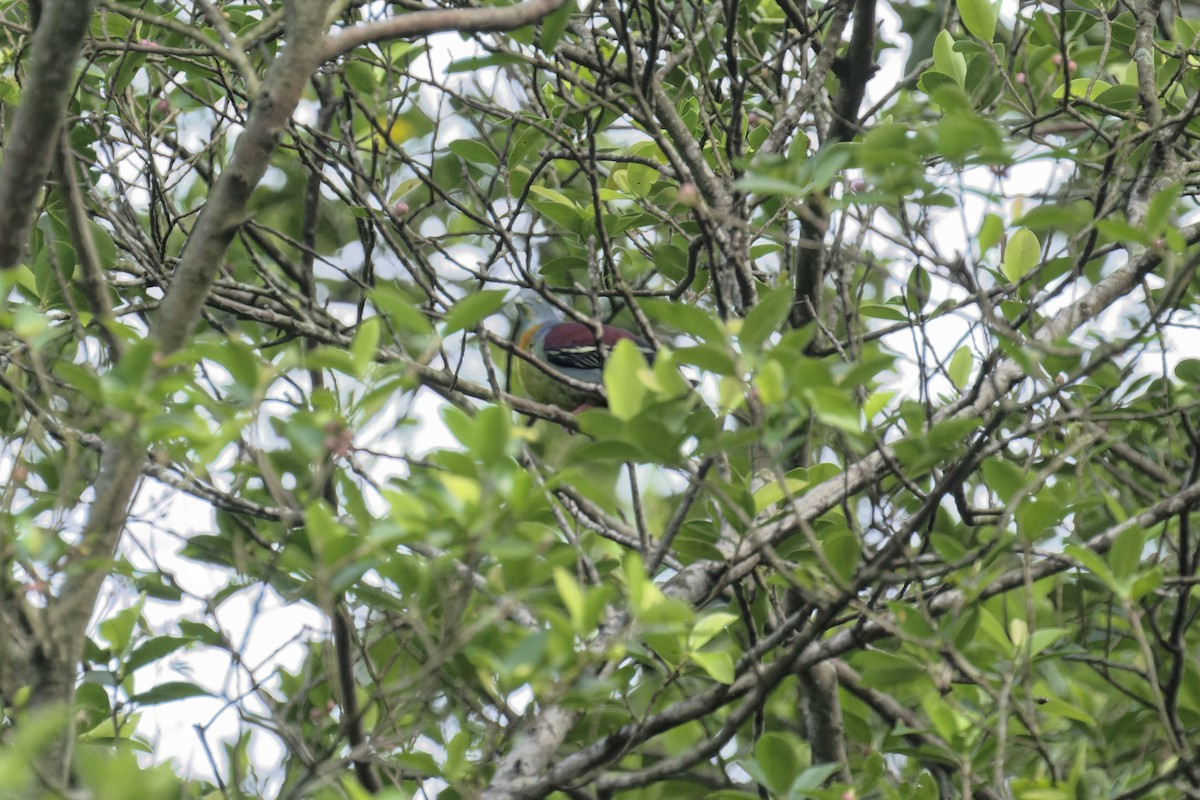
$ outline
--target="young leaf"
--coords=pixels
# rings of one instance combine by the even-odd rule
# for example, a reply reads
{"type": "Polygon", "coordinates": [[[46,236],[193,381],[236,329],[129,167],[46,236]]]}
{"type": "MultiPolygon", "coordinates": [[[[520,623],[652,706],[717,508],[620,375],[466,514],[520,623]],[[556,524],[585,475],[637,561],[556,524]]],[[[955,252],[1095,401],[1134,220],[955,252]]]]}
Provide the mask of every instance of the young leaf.
{"type": "Polygon", "coordinates": [[[1004,259],[1002,270],[1005,276],[1012,282],[1017,282],[1027,274],[1038,263],[1041,247],[1036,235],[1027,228],[1020,228],[1011,235],[1005,248],[1004,259]]]}
{"type": "Polygon", "coordinates": [[[947,373],[950,380],[957,389],[961,390],[967,385],[974,363],[972,351],[967,345],[963,345],[953,354],[947,369],[947,373]]]}
{"type": "Polygon", "coordinates": [[[996,10],[988,0],[958,0],[959,14],[964,26],[971,34],[988,43],[992,43],[995,33],[997,18],[996,10]]]}
{"type": "Polygon", "coordinates": [[[500,163],[497,156],[485,143],[472,139],[459,139],[449,144],[449,149],[454,153],[467,162],[496,167],[500,163]]]}
{"type": "Polygon", "coordinates": [[[967,70],[965,57],[954,50],[954,39],[948,31],[942,30],[935,39],[933,51],[935,67],[937,71],[950,77],[960,87],[964,86],[967,70]]]}
{"type": "Polygon", "coordinates": [[[757,304],[747,314],[739,334],[739,340],[745,349],[752,351],[760,348],[771,335],[780,329],[790,310],[793,296],[791,291],[786,286],[763,293],[757,304]]]}
{"type": "Polygon", "coordinates": [[[370,317],[363,320],[355,333],[351,343],[350,349],[357,377],[363,376],[375,357],[382,332],[382,327],[378,317],[370,317]]]}
{"type": "Polygon", "coordinates": [[[484,319],[499,310],[505,302],[506,293],[498,290],[486,290],[470,294],[457,302],[446,314],[444,335],[448,336],[455,332],[471,328],[484,319]]]}
{"type": "Polygon", "coordinates": [[[648,365],[643,355],[629,339],[623,339],[618,341],[605,365],[604,372],[604,381],[608,397],[609,410],[619,419],[627,421],[633,418],[642,409],[648,392],[646,384],[641,375],[642,370],[648,370],[648,365]]]}

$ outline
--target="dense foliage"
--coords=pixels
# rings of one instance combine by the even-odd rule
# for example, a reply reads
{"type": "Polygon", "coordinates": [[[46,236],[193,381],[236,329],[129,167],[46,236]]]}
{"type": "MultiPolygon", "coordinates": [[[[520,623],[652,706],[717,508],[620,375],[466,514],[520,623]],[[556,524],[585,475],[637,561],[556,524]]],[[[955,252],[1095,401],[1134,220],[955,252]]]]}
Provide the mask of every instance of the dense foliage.
{"type": "Polygon", "coordinates": [[[1200,795],[1200,633],[1194,627],[1200,542],[1189,526],[1200,495],[1197,167],[1200,162],[1200,22],[1158,0],[1059,4],[878,0],[529,0],[511,5],[330,0],[48,0],[2,4],[0,291],[0,625],[0,795],[97,797],[784,798],[1169,798],[1200,795]],[[578,412],[529,401],[514,376],[521,301],[535,294],[581,322],[620,324],[654,345],[652,366],[632,347],[618,347],[603,369],[607,405],[578,412]],[[195,742],[191,769],[162,762],[171,736],[195,742]],[[170,719],[211,708],[195,731],[171,731],[170,719]]]}

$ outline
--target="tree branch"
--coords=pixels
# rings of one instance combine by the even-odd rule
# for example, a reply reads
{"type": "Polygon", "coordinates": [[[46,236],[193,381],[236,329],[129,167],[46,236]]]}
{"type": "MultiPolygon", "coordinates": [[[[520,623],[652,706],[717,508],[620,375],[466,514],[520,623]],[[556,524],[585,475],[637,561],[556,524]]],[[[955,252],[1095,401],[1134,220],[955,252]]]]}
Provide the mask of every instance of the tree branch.
{"type": "Polygon", "coordinates": [[[36,206],[53,159],[74,81],[75,65],[91,20],[94,0],[47,0],[32,39],[29,65],[25,71],[26,81],[21,93],[21,101],[4,144],[4,159],[0,167],[0,269],[15,267],[23,257],[36,206]]]}
{"type": "Polygon", "coordinates": [[[526,0],[515,5],[502,7],[436,9],[411,12],[376,22],[359,25],[328,36],[324,44],[323,61],[333,60],[359,45],[411,37],[420,37],[442,32],[453,31],[467,33],[510,30],[535,23],[562,6],[565,0],[526,0]]]}

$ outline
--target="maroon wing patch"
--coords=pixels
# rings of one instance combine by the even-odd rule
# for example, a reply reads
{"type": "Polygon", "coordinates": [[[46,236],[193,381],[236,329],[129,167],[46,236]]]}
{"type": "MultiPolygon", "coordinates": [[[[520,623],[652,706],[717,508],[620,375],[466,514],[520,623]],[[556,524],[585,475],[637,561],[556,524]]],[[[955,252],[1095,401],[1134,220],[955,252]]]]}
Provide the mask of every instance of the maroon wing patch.
{"type": "Polygon", "coordinates": [[[597,348],[596,334],[592,327],[581,323],[571,322],[555,324],[548,332],[544,340],[546,359],[549,364],[561,368],[585,370],[600,369],[607,353],[621,339],[631,340],[643,353],[649,362],[653,361],[654,351],[645,341],[628,331],[608,325],[603,325],[601,339],[605,352],[601,353],[597,348]]]}

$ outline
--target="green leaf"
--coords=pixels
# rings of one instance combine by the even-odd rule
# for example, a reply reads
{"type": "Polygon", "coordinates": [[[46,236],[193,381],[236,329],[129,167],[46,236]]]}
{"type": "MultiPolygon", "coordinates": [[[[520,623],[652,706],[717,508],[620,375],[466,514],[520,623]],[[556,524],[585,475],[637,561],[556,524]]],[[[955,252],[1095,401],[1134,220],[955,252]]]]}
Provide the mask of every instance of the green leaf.
{"type": "Polygon", "coordinates": [[[583,590],[574,576],[561,567],[555,567],[553,571],[554,583],[559,596],[568,612],[574,630],[578,633],[585,633],[584,627],[585,619],[585,603],[583,590]]]}
{"type": "Polygon", "coordinates": [[[1129,594],[1131,600],[1138,601],[1147,594],[1158,589],[1162,585],[1164,578],[1164,571],[1160,566],[1156,565],[1147,570],[1143,571],[1134,578],[1130,586],[1129,594]]]}
{"type": "Polygon", "coordinates": [[[925,676],[925,669],[911,659],[883,651],[864,651],[855,657],[854,662],[868,685],[880,687],[882,691],[892,691],[896,688],[902,686],[925,676]]]}
{"type": "Polygon", "coordinates": [[[727,339],[724,327],[709,312],[698,306],[681,300],[671,301],[652,298],[638,301],[638,306],[652,320],[694,337],[700,341],[723,342],[727,339]]]}
{"type": "Polygon", "coordinates": [[[220,648],[228,644],[221,632],[216,630],[204,623],[185,619],[181,619],[178,623],[181,633],[185,636],[207,645],[220,648]]]}
{"type": "Polygon", "coordinates": [[[133,631],[140,617],[145,601],[144,594],[135,605],[122,610],[100,623],[99,628],[100,635],[110,644],[113,653],[124,654],[131,643],[133,631]]]}
{"type": "Polygon", "coordinates": [[[958,0],[959,14],[964,26],[971,34],[988,43],[992,42],[995,34],[997,15],[996,10],[988,0],[958,0]]]}
{"type": "Polygon", "coordinates": [[[726,347],[706,344],[692,347],[683,347],[674,351],[675,360],[679,363],[694,366],[717,375],[732,376],[739,371],[734,359],[726,347]]]}
{"type": "Polygon", "coordinates": [[[830,387],[816,387],[805,391],[805,396],[809,401],[815,414],[820,421],[852,434],[862,433],[861,412],[848,395],[847,390],[830,387]]]}
{"type": "Polygon", "coordinates": [[[196,640],[191,637],[167,636],[158,636],[147,640],[133,650],[129,657],[125,662],[124,669],[126,674],[131,674],[138,669],[161,659],[168,655],[188,646],[196,640]]]}
{"type": "Polygon", "coordinates": [[[382,326],[379,317],[368,317],[360,323],[351,343],[350,350],[355,368],[356,375],[361,378],[375,359],[382,333],[382,326]]]}
{"type": "Polygon", "coordinates": [[[781,287],[762,293],[757,304],[747,313],[738,336],[744,350],[752,352],[759,350],[770,336],[780,330],[792,307],[793,293],[789,287],[781,287]]]}
{"type": "Polygon", "coordinates": [[[1200,388],[1200,359],[1182,359],[1176,366],[1174,372],[1175,376],[1182,382],[1188,384],[1194,387],[1200,388]]]}
{"type": "Polygon", "coordinates": [[[116,366],[108,375],[110,379],[114,379],[121,385],[125,387],[141,387],[152,367],[157,349],[157,343],[151,338],[147,337],[138,342],[124,352],[116,366]]]}
{"type": "Polygon", "coordinates": [[[908,314],[904,309],[895,305],[885,304],[866,303],[859,307],[859,312],[861,316],[872,318],[898,322],[908,322],[908,314]]]}
{"type": "Polygon", "coordinates": [[[660,174],[659,170],[644,164],[633,163],[618,173],[624,176],[624,182],[629,193],[637,197],[646,197],[657,181],[660,174]]]}
{"type": "Polygon", "coordinates": [[[510,443],[512,423],[509,410],[497,405],[491,405],[480,410],[472,422],[474,434],[470,449],[482,465],[493,468],[508,460],[508,447],[510,443]]]}
{"type": "Polygon", "coordinates": [[[644,373],[649,371],[649,366],[644,356],[632,341],[622,338],[615,346],[604,367],[604,382],[608,397],[608,406],[612,414],[620,420],[628,421],[634,418],[642,409],[648,394],[644,373]]]}
{"type": "Polygon", "coordinates": [[[1107,559],[1114,575],[1119,579],[1124,579],[1134,574],[1141,564],[1144,552],[1145,540],[1143,529],[1135,526],[1131,526],[1123,531],[1116,537],[1108,554],[1107,559]]]}
{"type": "Polygon", "coordinates": [[[565,31],[571,16],[578,8],[576,3],[569,0],[557,9],[542,19],[538,46],[543,52],[548,54],[553,53],[555,46],[565,31]]]}
{"type": "Polygon", "coordinates": [[[1061,639],[1065,638],[1070,632],[1067,628],[1043,628],[1035,631],[1029,636],[1030,650],[1030,656],[1036,656],[1048,647],[1061,639]]]}
{"type": "Polygon", "coordinates": [[[950,77],[960,87],[964,86],[967,70],[965,57],[954,50],[954,39],[948,31],[942,30],[935,39],[933,52],[935,69],[941,73],[950,77]]]}
{"type": "Polygon", "coordinates": [[[318,500],[308,505],[305,511],[305,527],[312,547],[315,554],[327,556],[325,563],[330,565],[337,557],[337,552],[350,536],[346,527],[336,520],[323,500],[318,500]]]}
{"type": "Polygon", "coordinates": [[[1079,231],[1092,220],[1093,212],[1091,204],[1085,201],[1078,201],[1073,203],[1045,203],[1035,206],[1024,212],[1016,222],[1037,232],[1057,229],[1073,232],[1079,231]]]}
{"type": "Polygon", "coordinates": [[[799,196],[803,194],[803,186],[792,179],[759,173],[751,173],[734,182],[733,188],[744,193],[768,196],[775,195],[789,197],[799,196]]]}
{"type": "Polygon", "coordinates": [[[969,346],[963,345],[958,348],[952,357],[947,368],[948,377],[954,386],[961,391],[968,383],[974,363],[973,354],[969,346]]]}
{"type": "Polygon", "coordinates": [[[370,96],[374,94],[378,85],[374,68],[364,60],[353,59],[346,62],[344,66],[343,73],[349,86],[361,95],[370,96]]]}
{"type": "Polygon", "coordinates": [[[1038,706],[1038,713],[1066,718],[1082,723],[1090,729],[1097,729],[1100,723],[1092,716],[1083,710],[1056,697],[1042,698],[1038,706]]]}
{"type": "Polygon", "coordinates": [[[731,624],[739,619],[738,615],[727,612],[714,612],[705,615],[698,619],[688,637],[688,648],[697,649],[702,647],[731,624]]]}
{"type": "Polygon", "coordinates": [[[727,685],[732,684],[736,676],[734,664],[732,657],[728,652],[722,650],[718,651],[712,651],[694,652],[690,654],[689,658],[700,667],[711,677],[719,682],[727,685]]]}
{"type": "Polygon", "coordinates": [[[476,164],[482,164],[493,167],[498,166],[499,158],[493,150],[481,141],[470,139],[458,139],[448,145],[449,149],[465,161],[476,164]]]}
{"type": "Polygon", "coordinates": [[[1007,504],[1025,484],[1028,475],[1025,471],[1008,461],[996,458],[990,458],[982,463],[982,472],[988,488],[995,493],[1002,503],[1007,504]]]}
{"type": "Polygon", "coordinates": [[[196,684],[188,682],[168,682],[158,685],[147,691],[130,697],[130,703],[134,705],[148,706],[196,697],[203,697],[210,696],[209,692],[196,684]]]}
{"type": "Polygon", "coordinates": [[[891,401],[898,393],[894,391],[877,391],[869,395],[863,405],[863,414],[867,420],[874,420],[876,416],[886,408],[891,401]]]}
{"type": "Polygon", "coordinates": [[[1136,85],[1124,84],[1118,84],[1099,93],[1093,98],[1096,103],[1116,111],[1128,111],[1138,106],[1138,94],[1136,85]]]}
{"type": "Polygon", "coordinates": [[[1182,185],[1176,181],[1160,190],[1153,196],[1149,204],[1143,225],[1149,236],[1156,236],[1173,223],[1175,207],[1182,191],[1182,185]]]}
{"type": "Polygon", "coordinates": [[[757,777],[765,783],[767,789],[776,794],[786,793],[797,776],[801,762],[796,748],[790,735],[783,733],[769,731],[761,735],[754,748],[754,763],[757,768],[757,777]]]}
{"type": "MultiPolygon", "coordinates": [[[[535,200],[531,199],[530,204],[542,216],[562,228],[573,233],[578,233],[581,229],[582,218],[579,208],[573,204],[567,205],[556,202],[549,202],[545,200],[535,200]]],[[[543,275],[548,271],[549,265],[543,269],[543,275]]]]}
{"type": "Polygon", "coordinates": [[[448,336],[458,331],[472,328],[484,319],[498,311],[504,304],[507,293],[499,290],[485,290],[469,294],[454,304],[445,317],[445,326],[443,335],[448,336]]]}
{"type": "Polygon", "coordinates": [[[1052,95],[1054,99],[1062,99],[1069,89],[1070,97],[1090,99],[1093,95],[1097,95],[1112,87],[1112,84],[1102,80],[1091,78],[1078,78],[1058,86],[1052,95]]]}
{"type": "Polygon", "coordinates": [[[456,60],[447,65],[446,70],[447,74],[452,74],[464,72],[473,72],[490,67],[509,66],[526,63],[526,59],[512,53],[500,53],[484,56],[470,57],[456,60]]]}
{"type": "Polygon", "coordinates": [[[835,178],[843,173],[845,169],[855,163],[861,146],[859,142],[837,142],[823,146],[805,161],[804,168],[799,173],[804,182],[804,194],[808,195],[814,192],[823,190],[831,184],[835,178]]]}
{"type": "Polygon", "coordinates": [[[811,766],[803,770],[795,779],[788,794],[789,800],[803,800],[807,798],[817,799],[832,796],[827,792],[820,791],[829,778],[837,774],[842,767],[837,763],[824,763],[811,766]]]}
{"type": "Polygon", "coordinates": [[[998,215],[989,213],[983,219],[977,239],[978,250],[981,255],[985,254],[999,243],[1003,237],[1004,223],[998,215]]]}
{"type": "Polygon", "coordinates": [[[562,205],[573,210],[578,208],[577,204],[572,201],[564,194],[556,190],[540,185],[534,185],[529,188],[531,193],[552,201],[557,204],[562,205]]]}
{"type": "Polygon", "coordinates": [[[1102,558],[1089,548],[1077,544],[1069,543],[1064,548],[1065,553],[1083,566],[1087,570],[1103,580],[1111,588],[1116,590],[1117,580],[1108,565],[1102,558]]]}
{"type": "Polygon", "coordinates": [[[861,545],[859,539],[850,529],[844,527],[836,529],[831,533],[822,536],[821,548],[830,566],[836,572],[836,576],[843,581],[849,581],[856,572],[861,554],[861,545]]]}
{"type": "Polygon", "coordinates": [[[782,501],[786,498],[799,495],[809,484],[807,477],[807,470],[799,468],[786,473],[783,481],[776,480],[765,484],[754,493],[755,512],[760,512],[782,501]]]}
{"type": "Polygon", "coordinates": [[[1096,227],[1108,240],[1124,244],[1135,243],[1149,246],[1152,240],[1147,230],[1143,226],[1134,225],[1123,219],[1112,218],[1097,221],[1096,227]]]}
{"type": "Polygon", "coordinates": [[[944,115],[937,125],[937,136],[938,148],[942,155],[956,163],[963,163],[972,153],[981,152],[980,158],[986,161],[1005,160],[1003,142],[993,123],[961,107],[944,115]]]}
{"type": "Polygon", "coordinates": [[[397,288],[389,284],[381,284],[370,290],[369,296],[378,311],[384,314],[392,326],[400,332],[412,334],[419,339],[432,335],[432,328],[427,317],[420,311],[416,302],[397,288]]]}
{"type": "Polygon", "coordinates": [[[631,607],[635,616],[639,618],[652,615],[655,609],[667,603],[667,600],[660,590],[646,574],[644,564],[639,554],[633,551],[627,551],[622,563],[622,573],[625,577],[629,592],[631,607]]]}
{"type": "Polygon", "coordinates": [[[1041,246],[1036,235],[1027,228],[1020,228],[1011,235],[1005,248],[1002,272],[1011,282],[1017,282],[1032,270],[1039,261],[1041,246]]]}

